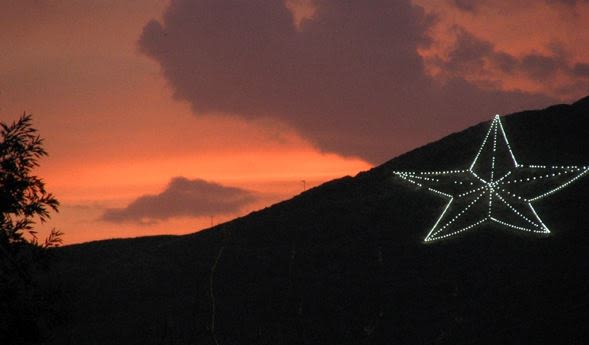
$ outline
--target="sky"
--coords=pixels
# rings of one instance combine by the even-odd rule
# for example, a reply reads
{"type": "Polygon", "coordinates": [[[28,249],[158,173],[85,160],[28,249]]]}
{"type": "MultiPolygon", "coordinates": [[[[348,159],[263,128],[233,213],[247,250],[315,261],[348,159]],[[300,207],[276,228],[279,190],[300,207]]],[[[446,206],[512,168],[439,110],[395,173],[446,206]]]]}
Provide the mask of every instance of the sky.
{"type": "Polygon", "coordinates": [[[36,172],[61,202],[60,212],[41,227],[42,233],[54,226],[65,233],[65,244],[110,238],[194,232],[289,198],[329,180],[363,171],[419,146],[487,119],[491,116],[573,101],[589,93],[589,1],[559,0],[473,0],[382,0],[360,1],[324,0],[104,0],[98,1],[54,0],[3,0],[0,9],[0,122],[11,122],[25,112],[32,114],[49,153],[36,172]]]}

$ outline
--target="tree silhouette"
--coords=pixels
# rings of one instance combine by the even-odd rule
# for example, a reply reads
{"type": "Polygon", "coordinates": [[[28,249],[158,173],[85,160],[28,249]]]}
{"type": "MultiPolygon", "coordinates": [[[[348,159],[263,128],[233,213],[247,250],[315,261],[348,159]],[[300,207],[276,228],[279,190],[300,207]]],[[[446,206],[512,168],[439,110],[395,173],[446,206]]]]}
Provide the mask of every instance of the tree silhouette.
{"type": "Polygon", "coordinates": [[[52,193],[46,192],[44,180],[33,174],[33,169],[39,165],[38,160],[48,154],[43,148],[43,140],[32,126],[32,115],[23,114],[19,119],[10,124],[0,123],[0,344],[27,344],[40,340],[49,324],[48,320],[55,306],[49,294],[55,293],[45,282],[41,283],[36,274],[41,269],[47,270],[47,248],[60,245],[62,241],[60,231],[53,229],[47,238],[41,243],[37,240],[37,232],[34,227],[37,221],[44,223],[50,218],[50,211],[58,211],[59,203],[52,193]]]}

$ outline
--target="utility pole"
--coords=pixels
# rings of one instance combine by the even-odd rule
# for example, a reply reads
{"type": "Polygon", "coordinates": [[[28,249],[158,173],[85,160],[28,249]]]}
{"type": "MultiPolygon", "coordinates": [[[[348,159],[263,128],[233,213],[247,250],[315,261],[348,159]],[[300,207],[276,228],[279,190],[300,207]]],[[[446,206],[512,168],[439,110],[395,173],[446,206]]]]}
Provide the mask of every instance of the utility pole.
{"type": "Polygon", "coordinates": [[[301,181],[303,185],[303,192],[306,191],[306,180],[303,180],[301,181]]]}

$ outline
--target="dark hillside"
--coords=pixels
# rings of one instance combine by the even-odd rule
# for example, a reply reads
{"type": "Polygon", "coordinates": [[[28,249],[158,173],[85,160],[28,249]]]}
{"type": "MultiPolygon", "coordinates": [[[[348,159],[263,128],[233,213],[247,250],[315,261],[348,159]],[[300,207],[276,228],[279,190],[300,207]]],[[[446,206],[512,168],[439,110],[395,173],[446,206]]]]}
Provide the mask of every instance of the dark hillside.
{"type": "MultiPolygon", "coordinates": [[[[185,236],[170,236],[94,242],[61,248],[56,252],[60,262],[58,269],[71,298],[72,318],[57,337],[55,344],[339,344],[588,344],[587,329],[589,313],[589,176],[569,187],[533,205],[553,234],[542,236],[515,232],[491,225],[474,229],[447,240],[424,245],[423,239],[445,205],[443,198],[409,186],[391,173],[395,170],[467,169],[477,151],[490,123],[482,123],[410,152],[362,174],[332,181],[284,202],[208,230],[185,236]]],[[[526,164],[589,165],[589,97],[570,105],[558,105],[542,110],[517,113],[502,119],[518,160],[526,164]]]]}

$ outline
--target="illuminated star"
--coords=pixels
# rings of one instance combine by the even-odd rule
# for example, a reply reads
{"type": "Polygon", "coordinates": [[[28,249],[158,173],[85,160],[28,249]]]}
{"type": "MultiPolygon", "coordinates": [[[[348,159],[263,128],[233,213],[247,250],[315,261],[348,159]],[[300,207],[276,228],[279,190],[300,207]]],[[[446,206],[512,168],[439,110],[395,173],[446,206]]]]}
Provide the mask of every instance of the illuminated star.
{"type": "Polygon", "coordinates": [[[552,194],[565,187],[588,173],[589,166],[563,166],[525,165],[519,164],[511,148],[499,115],[496,115],[469,169],[423,172],[394,171],[395,175],[415,185],[448,199],[448,204],[423,241],[428,242],[447,238],[472,229],[482,224],[492,222],[512,230],[543,234],[549,234],[550,230],[543,222],[532,205],[533,202],[552,194]]]}

